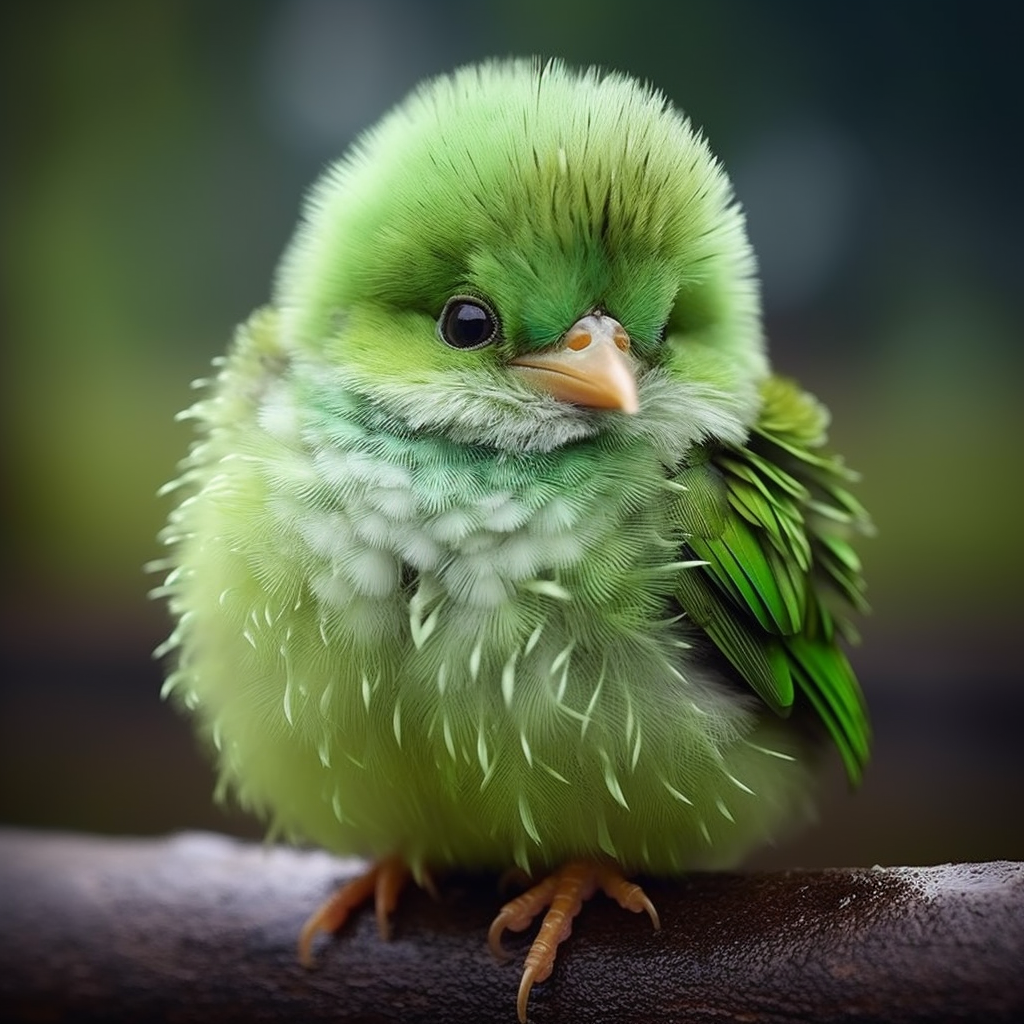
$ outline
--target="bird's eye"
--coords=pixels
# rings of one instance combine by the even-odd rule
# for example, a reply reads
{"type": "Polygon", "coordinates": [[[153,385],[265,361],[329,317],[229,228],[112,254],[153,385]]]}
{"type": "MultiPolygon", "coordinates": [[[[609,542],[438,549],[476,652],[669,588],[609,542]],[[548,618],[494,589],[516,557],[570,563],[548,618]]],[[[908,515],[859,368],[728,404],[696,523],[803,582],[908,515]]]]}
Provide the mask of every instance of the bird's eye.
{"type": "Polygon", "coordinates": [[[453,296],[445,305],[438,322],[438,333],[442,340],[451,347],[463,350],[469,350],[481,348],[489,344],[497,338],[499,331],[499,321],[497,315],[479,299],[465,296],[453,296]]]}

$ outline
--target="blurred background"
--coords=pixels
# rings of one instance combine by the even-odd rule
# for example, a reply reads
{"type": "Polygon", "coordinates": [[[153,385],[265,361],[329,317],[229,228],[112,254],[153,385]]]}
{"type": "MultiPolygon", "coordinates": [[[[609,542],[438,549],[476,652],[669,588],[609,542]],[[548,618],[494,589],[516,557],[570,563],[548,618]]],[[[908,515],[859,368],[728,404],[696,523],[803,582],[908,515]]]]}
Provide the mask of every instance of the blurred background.
{"type": "Polygon", "coordinates": [[[169,505],[155,496],[190,439],[173,414],[191,402],[190,388],[252,308],[264,302],[304,191],[323,166],[422,77],[483,56],[534,53],[625,69],[660,84],[704,129],[735,179],[762,267],[767,325],[777,366],[819,394],[834,411],[833,442],[864,475],[861,493],[880,530],[864,551],[874,612],[855,657],[876,719],[876,757],[860,793],[850,798],[835,767],[818,830],[758,857],[758,865],[829,865],[1024,858],[1024,695],[1018,651],[1024,624],[1021,425],[1024,301],[1021,15],[1012,3],[683,0],[496,0],[195,0],[5,3],[0,19],[3,328],[0,399],[5,479],[0,702],[0,822],[116,833],[155,833],[196,826],[259,835],[257,824],[212,806],[212,773],[186,722],[158,698],[162,672],[149,653],[169,629],[163,607],[147,600],[146,563],[169,505]]]}

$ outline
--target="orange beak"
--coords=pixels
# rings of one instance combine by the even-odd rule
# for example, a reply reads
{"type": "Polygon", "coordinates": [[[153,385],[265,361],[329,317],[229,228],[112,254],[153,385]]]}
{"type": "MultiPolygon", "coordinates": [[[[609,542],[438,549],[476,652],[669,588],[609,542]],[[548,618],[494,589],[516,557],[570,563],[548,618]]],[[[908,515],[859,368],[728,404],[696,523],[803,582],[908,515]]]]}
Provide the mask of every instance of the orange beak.
{"type": "Polygon", "coordinates": [[[521,356],[509,362],[525,380],[559,400],[589,408],[612,409],[635,415],[639,408],[636,378],[628,355],[630,340],[626,331],[615,319],[597,311],[580,318],[565,334],[556,348],[521,356]]]}

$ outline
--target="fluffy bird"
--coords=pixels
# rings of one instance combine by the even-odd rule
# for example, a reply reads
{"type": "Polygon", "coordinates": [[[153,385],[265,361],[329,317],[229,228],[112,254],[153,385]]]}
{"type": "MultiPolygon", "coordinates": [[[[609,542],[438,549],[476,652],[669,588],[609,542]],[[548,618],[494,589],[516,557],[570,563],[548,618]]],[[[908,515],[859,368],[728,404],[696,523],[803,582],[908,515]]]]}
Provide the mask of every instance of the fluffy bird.
{"type": "Polygon", "coordinates": [[[175,486],[182,497],[168,520],[165,594],[177,625],[165,648],[175,656],[165,689],[193,713],[215,752],[221,787],[282,835],[375,862],[309,919],[299,944],[308,963],[316,934],[336,930],[355,906],[373,900],[383,934],[403,884],[450,868],[520,869],[536,884],[497,912],[489,942],[544,917],[524,965],[517,1010],[523,1021],[532,984],[547,977],[574,914],[597,888],[658,924],[655,908],[630,877],[724,868],[809,814],[816,775],[830,740],[855,783],[868,756],[869,727],[858,681],[840,647],[865,599],[853,542],[870,524],[848,489],[852,475],[826,446],[826,410],[768,367],[753,256],[728,178],[701,136],[662,94],[624,75],[513,60],[474,66],[425,84],[365,135],[315,185],[277,277],[274,301],[243,324],[206,393],[189,412],[199,431],[175,486]]]}

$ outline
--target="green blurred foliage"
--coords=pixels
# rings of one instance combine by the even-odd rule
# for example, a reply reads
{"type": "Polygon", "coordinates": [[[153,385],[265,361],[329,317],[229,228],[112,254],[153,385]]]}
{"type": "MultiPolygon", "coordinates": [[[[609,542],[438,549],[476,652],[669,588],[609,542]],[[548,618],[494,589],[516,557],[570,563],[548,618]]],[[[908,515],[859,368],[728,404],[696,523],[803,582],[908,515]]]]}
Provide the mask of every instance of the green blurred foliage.
{"type": "Polygon", "coordinates": [[[814,389],[835,412],[833,439],[865,477],[861,493],[880,527],[865,556],[875,612],[857,656],[879,720],[879,761],[861,799],[830,813],[830,835],[797,853],[805,861],[1024,856],[1024,833],[1000,808],[1020,788],[1022,759],[1009,721],[1024,705],[1016,654],[1024,548],[1018,515],[1024,261],[1020,137],[1024,91],[1016,51],[1021,19],[1011,5],[943,2],[820,4],[812,0],[685,2],[398,0],[149,0],[6,4],[0,17],[4,313],[0,387],[5,469],[4,680],[0,687],[0,818],[44,824],[142,831],[188,824],[225,825],[208,804],[209,775],[182,723],[156,700],[160,672],[147,656],[165,628],[163,611],[147,602],[143,564],[160,553],[154,537],[169,506],[155,496],[188,444],[189,432],[173,420],[239,320],[269,296],[276,258],[286,242],[304,190],[323,166],[421,77],[484,56],[533,53],[616,66],[657,82],[702,125],[735,178],[763,264],[767,321],[777,365],[814,389]]]}

